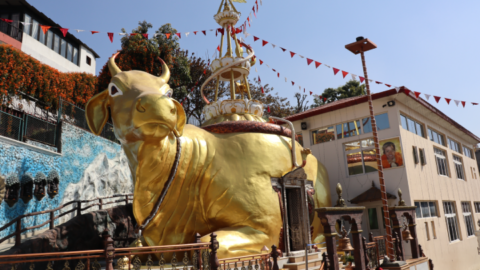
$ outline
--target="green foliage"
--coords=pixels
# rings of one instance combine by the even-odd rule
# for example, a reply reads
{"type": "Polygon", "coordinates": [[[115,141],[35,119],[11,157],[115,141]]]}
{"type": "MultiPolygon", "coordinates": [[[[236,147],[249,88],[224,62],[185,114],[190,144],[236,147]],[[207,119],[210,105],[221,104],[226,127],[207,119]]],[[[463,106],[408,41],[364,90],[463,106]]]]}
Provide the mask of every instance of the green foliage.
{"type": "Polygon", "coordinates": [[[314,98],[314,104],[311,105],[311,108],[313,108],[342,99],[356,96],[365,95],[366,91],[365,84],[361,84],[355,80],[350,80],[344,85],[337,88],[326,88],[322,94],[322,98],[326,98],[326,100],[321,100],[318,98],[314,98]]]}

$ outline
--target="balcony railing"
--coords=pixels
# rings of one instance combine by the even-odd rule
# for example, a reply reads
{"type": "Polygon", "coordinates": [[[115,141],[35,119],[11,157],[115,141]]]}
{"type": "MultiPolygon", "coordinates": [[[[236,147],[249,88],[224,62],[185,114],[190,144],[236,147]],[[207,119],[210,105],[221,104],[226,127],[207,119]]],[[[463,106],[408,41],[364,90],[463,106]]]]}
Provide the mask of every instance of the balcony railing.
{"type": "Polygon", "coordinates": [[[18,27],[15,26],[10,23],[4,22],[5,21],[0,21],[0,32],[4,33],[17,40],[21,42],[22,40],[22,35],[23,31],[18,27]]]}

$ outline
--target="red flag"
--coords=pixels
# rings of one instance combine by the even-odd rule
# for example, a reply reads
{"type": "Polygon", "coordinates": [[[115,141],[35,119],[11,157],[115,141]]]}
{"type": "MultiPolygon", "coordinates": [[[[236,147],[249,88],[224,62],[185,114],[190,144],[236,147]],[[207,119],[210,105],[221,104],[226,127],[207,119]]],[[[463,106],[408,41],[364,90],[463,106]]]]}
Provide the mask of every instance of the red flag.
{"type": "Polygon", "coordinates": [[[267,43],[268,45],[268,41],[262,40],[263,45],[264,47],[267,43]]]}
{"type": "Polygon", "coordinates": [[[451,99],[447,98],[445,98],[445,99],[448,105],[450,103],[451,99]]]}
{"type": "Polygon", "coordinates": [[[224,34],[224,29],[222,28],[218,28],[217,31],[220,32],[223,36],[224,34]]]}
{"type": "Polygon", "coordinates": [[[262,94],[264,94],[264,89],[262,85],[261,88],[262,94]]]}
{"type": "Polygon", "coordinates": [[[408,96],[409,96],[411,91],[407,89],[404,89],[405,94],[408,96]]]}
{"type": "Polygon", "coordinates": [[[257,13],[258,11],[258,0],[256,0],[255,2],[257,9],[257,13]]]}
{"type": "Polygon", "coordinates": [[[335,76],[339,71],[339,69],[335,68],[333,68],[334,74],[335,76]]]}
{"type": "Polygon", "coordinates": [[[258,40],[259,40],[259,38],[255,36],[254,37],[254,42],[258,40]]]}
{"type": "Polygon", "coordinates": [[[291,82],[293,87],[295,83],[292,81],[291,82]]]}
{"type": "Polygon", "coordinates": [[[461,101],[462,104],[465,109],[466,102],[465,101],[461,101]]]}
{"type": "Polygon", "coordinates": [[[169,39],[169,36],[170,38],[171,33],[165,33],[166,38],[169,39]]]}
{"type": "Polygon", "coordinates": [[[251,27],[250,22],[250,18],[248,16],[247,19],[249,27],[251,27]]]}
{"type": "Polygon", "coordinates": [[[260,63],[261,66],[263,63],[263,61],[259,59],[260,63]]]}
{"type": "Polygon", "coordinates": [[[315,61],[315,65],[317,69],[321,64],[320,62],[315,61]]]}
{"type": "Polygon", "coordinates": [[[311,95],[314,93],[312,91],[308,91],[310,92],[310,96],[311,95]]]}
{"type": "Polygon", "coordinates": [[[275,72],[277,71],[275,69],[271,69],[275,72]]]}
{"type": "Polygon", "coordinates": [[[326,99],[324,96],[323,101],[326,102],[327,98],[326,99]]]}
{"type": "Polygon", "coordinates": [[[12,23],[13,21],[13,20],[2,18],[0,18],[1,20],[8,23],[12,23]]]}
{"type": "Polygon", "coordinates": [[[279,78],[279,73],[277,73],[277,77],[279,78]]]}
{"type": "Polygon", "coordinates": [[[442,97],[434,96],[434,99],[436,100],[437,104],[441,98],[442,97]]]}
{"type": "Polygon", "coordinates": [[[390,87],[392,86],[388,84],[384,84],[388,87],[390,87]]]}
{"type": "Polygon", "coordinates": [[[304,87],[304,91],[305,93],[305,89],[304,87]]]}
{"type": "Polygon", "coordinates": [[[343,78],[347,77],[345,76],[348,75],[348,72],[342,70],[343,78]]]}
{"type": "Polygon", "coordinates": [[[376,81],[374,81],[378,84],[382,84],[382,82],[376,81]]]}
{"type": "Polygon", "coordinates": [[[206,69],[202,72],[205,74],[206,74],[207,70],[206,69]]]}
{"type": "Polygon", "coordinates": [[[267,110],[270,114],[270,107],[268,105],[267,110]]]}
{"type": "Polygon", "coordinates": [[[480,104],[478,103],[470,102],[473,104],[471,105],[475,105],[473,106],[480,104]]]}
{"type": "Polygon", "coordinates": [[[287,50],[285,49],[281,47],[280,47],[283,51],[284,52],[287,50]]]}
{"type": "Polygon", "coordinates": [[[418,99],[421,93],[419,92],[414,91],[414,93],[417,99],[418,99]]]}
{"type": "Polygon", "coordinates": [[[293,59],[293,57],[296,53],[290,51],[291,56],[293,59]]]}
{"type": "Polygon", "coordinates": [[[220,46],[217,46],[217,49],[220,53],[220,46]]]}
{"type": "Polygon", "coordinates": [[[194,31],[195,36],[196,34],[196,33],[199,31],[194,31]]]}
{"type": "MultiPolygon", "coordinates": [[[[99,33],[99,31],[91,31],[92,34],[99,33]]],[[[43,30],[43,29],[42,28],[42,30],[43,30]]]]}
{"type": "MultiPolygon", "coordinates": [[[[50,27],[51,29],[51,26],[41,25],[40,25],[42,30],[45,35],[46,33],[49,29],[50,27]]],[[[92,31],[92,35],[93,33],[95,31],[92,31]]]]}
{"type": "Polygon", "coordinates": [[[307,58],[307,64],[309,65],[314,61],[312,59],[307,58]]]}
{"type": "Polygon", "coordinates": [[[261,79],[259,75],[258,77],[258,81],[261,82],[261,79]]]}
{"type": "Polygon", "coordinates": [[[360,82],[363,83],[365,79],[364,77],[360,76],[359,75],[360,82]]]}
{"type": "Polygon", "coordinates": [[[202,32],[206,37],[206,30],[202,30],[202,32]]]}
{"type": "Polygon", "coordinates": [[[141,35],[146,39],[148,39],[148,33],[144,33],[144,34],[141,35]]]}
{"type": "Polygon", "coordinates": [[[131,33],[130,36],[135,36],[137,34],[135,33],[131,33]]]}
{"type": "Polygon", "coordinates": [[[181,33],[176,33],[176,34],[181,40],[181,33]]]}
{"type": "Polygon", "coordinates": [[[258,18],[256,16],[255,9],[256,8],[252,7],[253,12],[256,18],[258,18]]]}
{"type": "Polygon", "coordinates": [[[109,38],[111,42],[112,43],[113,43],[113,39],[114,33],[109,32],[107,33],[109,38]]]}
{"type": "Polygon", "coordinates": [[[60,30],[62,33],[65,38],[68,31],[68,29],[66,28],[60,28],[60,30]]]}

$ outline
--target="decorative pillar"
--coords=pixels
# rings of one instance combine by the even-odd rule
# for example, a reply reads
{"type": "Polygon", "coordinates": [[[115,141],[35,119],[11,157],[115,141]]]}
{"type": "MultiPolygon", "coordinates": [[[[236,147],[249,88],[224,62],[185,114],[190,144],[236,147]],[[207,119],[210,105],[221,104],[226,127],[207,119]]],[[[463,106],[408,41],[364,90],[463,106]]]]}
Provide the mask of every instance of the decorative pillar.
{"type": "Polygon", "coordinates": [[[210,269],[213,270],[217,270],[220,265],[217,255],[217,251],[219,247],[219,243],[216,238],[217,238],[217,235],[215,233],[211,233],[210,250],[211,248],[210,261],[210,269]]]}

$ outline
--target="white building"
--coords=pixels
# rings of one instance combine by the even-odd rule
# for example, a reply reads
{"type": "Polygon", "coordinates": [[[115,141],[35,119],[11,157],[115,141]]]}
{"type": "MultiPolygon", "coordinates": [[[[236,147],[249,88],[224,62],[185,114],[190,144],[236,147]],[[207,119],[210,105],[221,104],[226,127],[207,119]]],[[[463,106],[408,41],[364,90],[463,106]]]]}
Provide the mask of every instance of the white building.
{"type": "Polygon", "coordinates": [[[96,58],[100,58],[98,54],[73,35],[69,33],[64,37],[60,30],[61,26],[24,0],[0,0],[0,18],[13,20],[12,24],[0,20],[0,43],[7,43],[40,61],[62,72],[83,72],[95,74],[96,66],[96,58]],[[44,35],[40,25],[47,25],[52,27],[44,35]],[[25,25],[20,23],[24,21],[25,25]]]}

